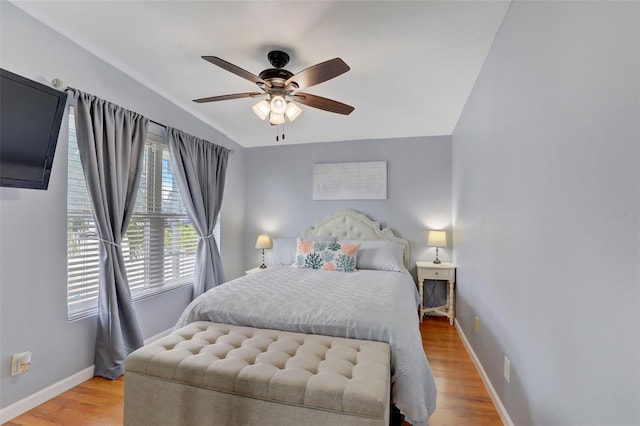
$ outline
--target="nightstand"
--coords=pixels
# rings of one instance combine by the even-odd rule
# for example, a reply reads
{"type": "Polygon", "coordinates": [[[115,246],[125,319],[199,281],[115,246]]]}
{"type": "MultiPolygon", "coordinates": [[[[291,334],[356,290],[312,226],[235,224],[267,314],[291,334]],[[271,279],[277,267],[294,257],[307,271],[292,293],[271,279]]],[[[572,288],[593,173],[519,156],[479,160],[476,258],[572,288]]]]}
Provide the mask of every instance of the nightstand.
{"type": "Polygon", "coordinates": [[[439,264],[427,261],[416,261],[418,281],[418,286],[420,298],[420,304],[419,309],[420,321],[422,321],[426,313],[434,313],[448,317],[451,325],[453,325],[455,314],[455,280],[456,266],[451,263],[447,263],[443,262],[439,264]],[[447,281],[447,300],[445,305],[436,307],[426,308],[423,305],[423,283],[425,279],[434,280],[440,280],[447,281]]]}
{"type": "Polygon", "coordinates": [[[246,276],[247,275],[262,271],[262,270],[264,270],[259,267],[255,267],[246,271],[245,272],[246,276]]]}

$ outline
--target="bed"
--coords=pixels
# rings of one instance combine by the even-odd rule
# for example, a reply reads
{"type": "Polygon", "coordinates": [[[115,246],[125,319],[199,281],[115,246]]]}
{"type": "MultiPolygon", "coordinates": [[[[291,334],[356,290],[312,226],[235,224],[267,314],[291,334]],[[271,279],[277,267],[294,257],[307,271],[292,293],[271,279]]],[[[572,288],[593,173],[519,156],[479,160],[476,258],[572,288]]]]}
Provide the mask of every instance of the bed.
{"type": "MultiPolygon", "coordinates": [[[[406,269],[409,258],[409,245],[407,240],[397,236],[388,228],[380,230],[380,224],[355,211],[346,210],[331,215],[303,232],[301,240],[297,240],[294,262],[298,267],[292,266],[282,252],[277,253],[279,240],[274,239],[274,259],[284,258],[283,264],[270,266],[264,270],[235,279],[210,290],[190,303],[180,317],[175,328],[183,327],[195,321],[210,321],[220,323],[287,331],[386,342],[391,347],[392,401],[409,423],[419,426],[428,425],[428,418],[435,408],[436,390],[433,376],[422,347],[417,311],[418,295],[414,281],[406,269]],[[338,271],[345,265],[337,261],[326,269],[316,269],[313,262],[304,267],[311,253],[324,253],[315,248],[326,249],[334,241],[346,249],[352,244],[359,244],[356,260],[357,270],[347,273],[338,271]],[[307,241],[321,241],[310,245],[311,251],[301,258],[300,244],[307,241]]],[[[283,248],[290,241],[280,241],[283,248]]]]}

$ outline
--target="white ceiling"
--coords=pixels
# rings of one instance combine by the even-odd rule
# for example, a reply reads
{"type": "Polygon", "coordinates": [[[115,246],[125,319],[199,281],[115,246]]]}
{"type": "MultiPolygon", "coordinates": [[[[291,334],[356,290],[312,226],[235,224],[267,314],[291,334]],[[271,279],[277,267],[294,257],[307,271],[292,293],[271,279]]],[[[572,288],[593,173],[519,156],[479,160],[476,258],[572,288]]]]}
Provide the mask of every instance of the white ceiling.
{"type": "Polygon", "coordinates": [[[18,7],[222,132],[244,147],[275,145],[275,128],[257,118],[250,108],[257,101],[250,98],[203,104],[193,103],[191,99],[257,90],[254,84],[201,59],[203,55],[217,56],[255,74],[270,66],[266,57],[268,51],[278,48],[290,54],[291,60],[285,68],[294,73],[325,60],[340,57],[352,68],[349,72],[304,91],[355,106],[355,111],[349,117],[304,106],[302,115],[294,122],[285,126],[287,144],[346,140],[445,135],[452,133],[509,4],[509,0],[491,1],[121,1],[77,1],[13,1],[18,7]]]}

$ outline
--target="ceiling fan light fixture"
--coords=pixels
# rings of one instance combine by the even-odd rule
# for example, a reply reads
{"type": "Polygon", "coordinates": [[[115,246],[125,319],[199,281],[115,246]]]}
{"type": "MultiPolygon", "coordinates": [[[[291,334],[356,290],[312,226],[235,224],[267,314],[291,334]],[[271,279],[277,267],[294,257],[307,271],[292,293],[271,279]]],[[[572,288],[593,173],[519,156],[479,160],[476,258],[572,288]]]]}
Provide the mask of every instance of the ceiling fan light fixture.
{"type": "Polygon", "coordinates": [[[270,112],[270,106],[268,101],[264,100],[262,100],[254,105],[252,108],[254,112],[261,120],[265,120],[269,114],[270,112]]]}
{"type": "Polygon", "coordinates": [[[284,124],[285,120],[285,117],[283,113],[276,113],[272,111],[270,114],[270,124],[275,125],[277,125],[284,124]]]}
{"type": "MultiPolygon", "coordinates": [[[[305,89],[332,79],[350,70],[349,66],[340,58],[336,58],[316,64],[295,74],[283,68],[289,63],[289,55],[283,51],[275,50],[269,52],[267,56],[273,68],[266,69],[256,75],[218,57],[214,56],[201,56],[204,60],[251,82],[257,85],[260,91],[238,93],[194,99],[195,103],[203,103],[245,98],[264,98],[251,107],[255,114],[263,121],[268,117],[271,125],[279,126],[284,124],[287,118],[293,122],[303,111],[293,100],[306,106],[344,115],[348,115],[353,111],[354,107],[329,99],[306,93],[298,92],[298,89],[305,89]]],[[[282,140],[285,136],[283,131],[282,140]]]]}
{"type": "Polygon", "coordinates": [[[277,95],[271,98],[270,104],[271,112],[274,113],[279,114],[281,115],[285,113],[287,107],[287,103],[284,98],[283,96],[277,95]]]}
{"type": "Polygon", "coordinates": [[[302,110],[301,108],[300,108],[292,102],[288,102],[287,107],[285,113],[288,118],[292,122],[301,114],[302,110]]]}

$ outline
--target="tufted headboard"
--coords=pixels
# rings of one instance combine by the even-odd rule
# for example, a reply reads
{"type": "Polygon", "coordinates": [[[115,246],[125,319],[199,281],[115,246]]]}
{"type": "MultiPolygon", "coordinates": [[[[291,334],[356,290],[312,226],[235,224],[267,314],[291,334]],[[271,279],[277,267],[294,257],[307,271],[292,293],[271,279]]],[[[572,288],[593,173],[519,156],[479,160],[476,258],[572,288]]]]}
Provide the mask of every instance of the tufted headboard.
{"type": "Polygon", "coordinates": [[[363,214],[352,210],[344,210],[333,214],[323,219],[313,226],[308,228],[303,232],[303,236],[333,236],[341,240],[385,240],[395,242],[404,246],[403,259],[405,268],[408,268],[409,260],[409,243],[406,239],[396,236],[390,228],[380,229],[380,223],[373,221],[363,214]]]}

